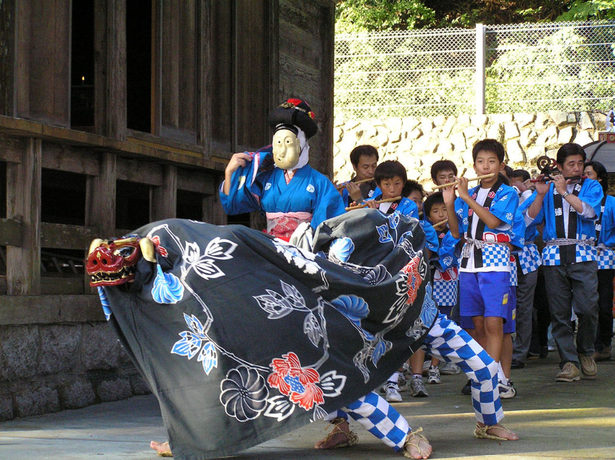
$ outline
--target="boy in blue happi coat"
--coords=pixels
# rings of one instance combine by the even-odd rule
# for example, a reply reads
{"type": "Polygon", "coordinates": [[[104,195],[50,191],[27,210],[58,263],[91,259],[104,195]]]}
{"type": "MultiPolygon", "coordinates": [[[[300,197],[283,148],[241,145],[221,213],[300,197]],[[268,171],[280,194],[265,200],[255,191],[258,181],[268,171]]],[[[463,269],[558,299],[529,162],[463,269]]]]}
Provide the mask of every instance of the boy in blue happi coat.
{"type": "Polygon", "coordinates": [[[525,217],[525,212],[536,197],[536,193],[529,188],[530,182],[530,176],[528,172],[522,169],[514,170],[511,179],[511,185],[518,190],[520,203],[519,210],[522,214],[526,223],[525,238],[522,249],[517,252],[517,288],[516,297],[517,303],[516,326],[516,332],[513,347],[513,354],[511,366],[514,369],[523,368],[529,351],[532,333],[532,322],[534,297],[538,276],[538,269],[542,263],[540,254],[534,241],[538,235],[538,231],[536,223],[525,217]]]}
{"type": "Polygon", "coordinates": [[[513,235],[512,228],[515,213],[518,206],[518,196],[513,188],[504,184],[499,176],[500,171],[504,168],[504,148],[497,140],[485,139],[475,144],[472,153],[476,175],[492,175],[481,180],[479,185],[469,190],[467,178],[459,178],[457,188],[459,196],[456,200],[453,187],[448,187],[443,190],[444,199],[447,206],[448,222],[451,233],[456,239],[465,236],[465,243],[462,249],[459,272],[460,315],[472,317],[477,340],[496,361],[500,362],[503,338],[503,324],[508,315],[510,263],[510,244],[513,235]]]}
{"type": "Polygon", "coordinates": [[[597,367],[593,358],[598,311],[598,289],[595,221],[600,212],[603,190],[598,181],[581,178],[586,155],[582,147],[577,144],[569,143],[563,145],[557,152],[557,168],[561,174],[548,178],[548,182],[536,184],[537,197],[527,210],[527,216],[539,223],[544,223],[543,238],[546,244],[542,253],[543,267],[551,314],[552,332],[560,354],[560,371],[556,376],[556,381],[571,382],[580,379],[579,363],[585,378],[596,378],[597,367]],[[570,320],[573,308],[579,319],[575,347],[574,331],[570,320]]]}
{"type": "Polygon", "coordinates": [[[596,220],[595,226],[596,230],[598,266],[598,284],[599,302],[598,325],[595,347],[594,360],[598,361],[609,360],[611,356],[611,341],[613,333],[613,318],[612,314],[613,298],[613,278],[615,274],[615,197],[607,194],[608,184],[608,174],[604,166],[596,161],[585,162],[584,174],[590,179],[598,181],[603,189],[604,196],[601,203],[600,214],[596,220]]]}

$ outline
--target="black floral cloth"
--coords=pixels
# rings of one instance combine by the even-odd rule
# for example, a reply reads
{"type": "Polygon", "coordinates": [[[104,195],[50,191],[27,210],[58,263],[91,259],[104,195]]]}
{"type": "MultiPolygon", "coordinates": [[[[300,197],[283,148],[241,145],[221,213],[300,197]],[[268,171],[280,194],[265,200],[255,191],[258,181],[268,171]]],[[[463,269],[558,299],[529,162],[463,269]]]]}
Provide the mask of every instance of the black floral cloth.
{"type": "Polygon", "coordinates": [[[229,455],[298,428],[358,399],[385,381],[418,347],[436,315],[423,252],[424,236],[418,220],[395,214],[387,216],[376,210],[357,210],[324,222],[314,234],[314,252],[309,252],[261,232],[241,226],[216,226],[200,222],[174,219],[151,223],[134,233],[155,242],[157,263],[139,261],[136,280],[131,285],[99,288],[103,308],[131,357],[158,399],[174,456],[181,459],[200,459],[229,455]]]}

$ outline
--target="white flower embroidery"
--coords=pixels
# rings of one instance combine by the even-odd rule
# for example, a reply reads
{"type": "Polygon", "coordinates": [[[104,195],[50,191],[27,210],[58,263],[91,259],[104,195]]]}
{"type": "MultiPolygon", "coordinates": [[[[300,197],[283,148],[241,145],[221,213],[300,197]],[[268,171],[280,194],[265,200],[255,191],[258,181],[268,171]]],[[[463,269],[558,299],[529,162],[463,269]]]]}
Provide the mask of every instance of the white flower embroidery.
{"type": "Polygon", "coordinates": [[[315,189],[313,185],[311,184],[309,184],[306,188],[307,192],[312,193],[314,193],[315,189]]]}

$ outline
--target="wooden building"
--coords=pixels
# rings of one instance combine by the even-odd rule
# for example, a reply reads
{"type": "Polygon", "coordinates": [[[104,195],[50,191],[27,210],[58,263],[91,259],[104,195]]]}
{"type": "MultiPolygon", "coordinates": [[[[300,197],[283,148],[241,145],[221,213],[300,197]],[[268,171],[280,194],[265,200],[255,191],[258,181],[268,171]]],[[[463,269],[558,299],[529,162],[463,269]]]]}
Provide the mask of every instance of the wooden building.
{"type": "Polygon", "coordinates": [[[125,397],[145,390],[103,320],[97,297],[88,285],[82,268],[87,244],[95,236],[118,236],[151,221],[172,217],[191,218],[219,224],[227,222],[216,195],[230,152],[254,149],[270,143],[271,132],[267,124],[267,112],[289,96],[305,98],[316,112],[321,132],[312,140],[311,165],[328,175],[332,170],[334,1],[252,0],[4,0],[0,2],[0,329],[0,420],[125,397]]]}

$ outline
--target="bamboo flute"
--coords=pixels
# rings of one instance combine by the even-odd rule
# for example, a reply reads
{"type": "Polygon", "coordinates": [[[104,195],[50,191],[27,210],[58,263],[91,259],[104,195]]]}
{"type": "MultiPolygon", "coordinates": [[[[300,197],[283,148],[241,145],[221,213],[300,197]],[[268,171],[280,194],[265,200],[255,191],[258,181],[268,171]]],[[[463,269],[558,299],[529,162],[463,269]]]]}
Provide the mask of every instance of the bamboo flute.
{"type": "MultiPolygon", "coordinates": [[[[355,184],[359,184],[372,181],[375,179],[372,177],[370,178],[368,178],[360,180],[353,182],[355,184]]],[[[337,190],[338,189],[339,190],[345,187],[351,181],[347,181],[340,184],[334,184],[337,190]]]]}
{"type": "MultiPolygon", "coordinates": [[[[389,202],[393,202],[398,200],[401,199],[401,196],[385,199],[375,201],[376,204],[379,204],[389,202]]],[[[362,204],[353,206],[346,207],[345,210],[348,211],[363,208],[369,206],[365,203],[362,204]]]]}
{"type": "MultiPolygon", "coordinates": [[[[492,174],[481,175],[474,178],[472,178],[468,179],[469,182],[483,179],[492,177],[497,174],[495,173],[490,173],[492,174]]],[[[434,191],[435,190],[452,186],[458,185],[459,181],[449,183],[440,185],[434,187],[434,191]]]]}

